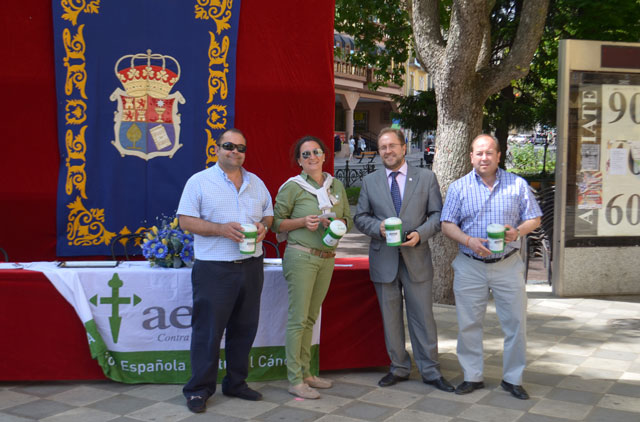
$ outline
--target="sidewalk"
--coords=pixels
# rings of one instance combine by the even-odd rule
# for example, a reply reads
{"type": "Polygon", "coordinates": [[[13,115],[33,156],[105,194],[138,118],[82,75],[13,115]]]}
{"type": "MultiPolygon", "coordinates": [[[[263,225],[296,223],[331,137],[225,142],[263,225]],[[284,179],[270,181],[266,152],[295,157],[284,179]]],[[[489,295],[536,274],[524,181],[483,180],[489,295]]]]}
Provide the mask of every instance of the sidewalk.
{"type": "MultiPolygon", "coordinates": [[[[334,380],[334,387],[323,391],[321,400],[300,400],[288,394],[286,380],[251,384],[264,395],[264,401],[252,402],[226,397],[217,392],[209,401],[207,413],[196,415],[187,410],[180,385],[127,385],[108,381],[88,382],[0,383],[0,422],[41,420],[66,422],[117,421],[250,421],[289,422],[307,421],[330,422],[384,421],[410,422],[417,421],[445,422],[466,421],[489,422],[497,421],[542,422],[579,421],[636,422],[640,420],[640,297],[566,299],[553,297],[544,277],[546,272],[533,270],[529,272],[528,296],[528,363],[523,382],[532,398],[526,401],[517,400],[501,389],[502,335],[493,304],[489,306],[485,321],[485,389],[463,396],[442,392],[422,383],[415,369],[409,381],[385,388],[377,387],[377,381],[386,373],[387,367],[326,372],[321,375],[334,380]]],[[[456,385],[463,380],[455,353],[457,330],[455,306],[434,305],[438,329],[440,360],[444,376],[456,385]]],[[[340,246],[338,256],[367,256],[368,238],[356,232],[350,233],[340,246]]]]}

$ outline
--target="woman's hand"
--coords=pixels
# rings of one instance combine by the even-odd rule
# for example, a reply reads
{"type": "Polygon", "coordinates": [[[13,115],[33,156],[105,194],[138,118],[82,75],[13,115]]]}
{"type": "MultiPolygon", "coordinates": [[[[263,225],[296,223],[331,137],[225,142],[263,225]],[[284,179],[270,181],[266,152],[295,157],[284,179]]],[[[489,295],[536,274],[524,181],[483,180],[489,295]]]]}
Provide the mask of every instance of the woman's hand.
{"type": "Polygon", "coordinates": [[[320,218],[316,215],[309,215],[305,217],[304,218],[304,227],[311,231],[316,231],[318,228],[320,222],[320,218]]]}

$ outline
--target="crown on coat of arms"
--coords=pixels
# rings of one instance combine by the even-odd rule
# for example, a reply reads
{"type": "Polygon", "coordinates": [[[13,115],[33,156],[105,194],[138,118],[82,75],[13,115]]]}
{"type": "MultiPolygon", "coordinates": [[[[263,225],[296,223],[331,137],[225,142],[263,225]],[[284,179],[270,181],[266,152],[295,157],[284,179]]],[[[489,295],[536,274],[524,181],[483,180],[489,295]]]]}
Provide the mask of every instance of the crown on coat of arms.
{"type": "Polygon", "coordinates": [[[171,56],[158,54],[153,54],[148,49],[146,54],[142,53],[122,56],[116,63],[115,68],[116,77],[121,81],[127,94],[132,97],[140,97],[148,94],[156,98],[166,98],[173,87],[180,77],[180,67],[178,61],[171,56]],[[130,58],[130,66],[121,70],[117,70],[122,61],[130,58]],[[173,61],[176,67],[175,71],[167,68],[166,65],[168,60],[173,61]],[[139,62],[146,59],[146,63],[137,65],[135,63],[136,59],[139,62]],[[157,63],[152,65],[152,60],[157,63]]]}

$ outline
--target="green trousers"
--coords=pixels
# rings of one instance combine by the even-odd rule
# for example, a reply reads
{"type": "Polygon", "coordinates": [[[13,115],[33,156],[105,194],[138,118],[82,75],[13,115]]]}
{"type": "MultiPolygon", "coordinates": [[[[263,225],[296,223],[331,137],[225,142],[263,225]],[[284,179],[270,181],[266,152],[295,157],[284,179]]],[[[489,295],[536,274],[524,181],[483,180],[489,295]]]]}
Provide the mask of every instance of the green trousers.
{"type": "Polygon", "coordinates": [[[292,248],[287,248],[283,260],[283,271],[288,287],[288,318],[286,330],[286,354],[288,379],[292,386],[302,383],[304,378],[312,376],[310,369],[312,330],[329,287],[334,267],[335,258],[321,258],[300,250],[292,248]]]}

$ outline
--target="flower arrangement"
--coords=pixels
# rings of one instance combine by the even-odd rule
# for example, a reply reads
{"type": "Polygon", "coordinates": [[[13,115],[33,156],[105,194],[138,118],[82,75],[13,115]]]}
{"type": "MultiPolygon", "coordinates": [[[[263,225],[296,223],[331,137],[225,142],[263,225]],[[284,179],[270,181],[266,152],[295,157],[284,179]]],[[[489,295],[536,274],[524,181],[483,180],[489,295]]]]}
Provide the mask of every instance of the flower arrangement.
{"type": "Polygon", "coordinates": [[[183,266],[192,266],[194,261],[193,240],[193,235],[186,231],[182,231],[179,226],[177,217],[170,222],[163,220],[159,230],[156,225],[150,228],[142,245],[142,252],[144,257],[149,260],[151,266],[159,266],[169,268],[179,268],[183,266]]]}

